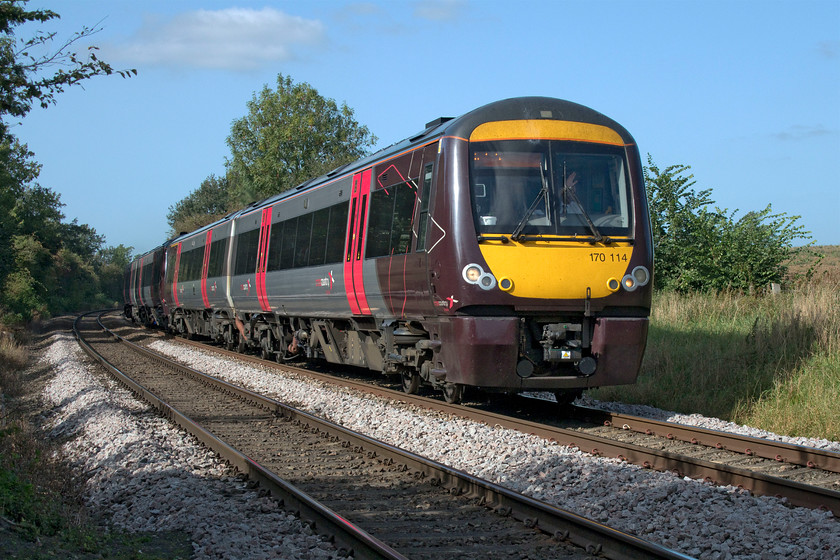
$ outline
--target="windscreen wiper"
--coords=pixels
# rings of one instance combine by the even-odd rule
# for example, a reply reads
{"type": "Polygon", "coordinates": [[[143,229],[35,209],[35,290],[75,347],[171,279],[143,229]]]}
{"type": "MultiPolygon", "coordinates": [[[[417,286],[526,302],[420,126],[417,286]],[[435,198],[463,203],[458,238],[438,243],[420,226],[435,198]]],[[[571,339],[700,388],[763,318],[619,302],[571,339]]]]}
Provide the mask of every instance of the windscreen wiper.
{"type": "Polygon", "coordinates": [[[577,195],[574,189],[570,187],[566,182],[566,166],[564,161],[563,170],[563,183],[564,201],[565,199],[565,195],[570,195],[574,202],[578,205],[581,214],[588,225],[593,235],[593,240],[591,241],[595,243],[602,242],[605,244],[611,243],[610,238],[601,234],[591,219],[588,213],[585,209],[581,201],[577,195]]]}
{"type": "Polygon", "coordinates": [[[542,165],[539,166],[541,179],[542,187],[513,232],[510,238],[514,241],[519,241],[522,237],[522,231],[527,224],[536,208],[539,205],[540,199],[544,199],[546,215],[548,214],[549,208],[549,190],[547,180],[542,165]]]}

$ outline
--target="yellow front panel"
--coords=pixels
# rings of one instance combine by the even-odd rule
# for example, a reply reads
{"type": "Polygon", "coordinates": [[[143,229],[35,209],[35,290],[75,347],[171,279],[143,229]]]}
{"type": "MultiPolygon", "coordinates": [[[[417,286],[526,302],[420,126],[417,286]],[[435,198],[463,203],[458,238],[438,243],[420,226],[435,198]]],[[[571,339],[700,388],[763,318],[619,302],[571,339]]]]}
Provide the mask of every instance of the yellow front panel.
{"type": "Polygon", "coordinates": [[[619,241],[608,246],[581,243],[529,241],[525,243],[490,241],[481,242],[480,248],[490,270],[500,284],[505,277],[513,283],[508,291],[511,295],[524,298],[563,299],[582,299],[586,297],[586,287],[591,288],[591,298],[604,297],[614,292],[607,285],[611,278],[619,282],[627,272],[633,249],[631,244],[619,241]]]}
{"type": "Polygon", "coordinates": [[[568,121],[548,120],[512,120],[487,122],[476,127],[469,138],[470,142],[497,140],[528,139],[540,139],[563,140],[590,142],[623,146],[624,142],[617,132],[607,127],[593,124],[568,121]]]}

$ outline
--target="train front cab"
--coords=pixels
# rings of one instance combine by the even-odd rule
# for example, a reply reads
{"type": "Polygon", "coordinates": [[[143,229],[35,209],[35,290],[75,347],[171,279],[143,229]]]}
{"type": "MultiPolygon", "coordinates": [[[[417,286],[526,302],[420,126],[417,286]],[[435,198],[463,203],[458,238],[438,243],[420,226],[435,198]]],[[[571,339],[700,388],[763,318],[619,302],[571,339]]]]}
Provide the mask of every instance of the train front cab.
{"type": "Polygon", "coordinates": [[[452,303],[451,313],[427,325],[432,339],[442,340],[433,373],[451,383],[505,390],[551,390],[559,392],[635,382],[646,342],[651,290],[652,251],[647,210],[638,151],[630,136],[619,126],[547,119],[494,120],[477,125],[464,140],[448,139],[445,150],[448,208],[437,205],[434,216],[451,233],[436,246],[447,259],[430,255],[432,292],[452,303]]]}

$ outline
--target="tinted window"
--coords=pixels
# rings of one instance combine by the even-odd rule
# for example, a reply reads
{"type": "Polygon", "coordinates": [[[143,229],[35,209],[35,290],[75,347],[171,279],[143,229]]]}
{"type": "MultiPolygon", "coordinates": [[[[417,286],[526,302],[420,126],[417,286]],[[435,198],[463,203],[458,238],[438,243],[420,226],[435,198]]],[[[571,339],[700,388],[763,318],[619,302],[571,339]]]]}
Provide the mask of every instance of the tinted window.
{"type": "Polygon", "coordinates": [[[297,235],[297,224],[298,218],[294,218],[276,225],[282,225],[282,244],[281,259],[279,268],[284,269],[289,268],[293,268],[294,264],[295,250],[297,235]]]}
{"type": "Polygon", "coordinates": [[[180,282],[186,282],[200,279],[204,248],[203,247],[194,248],[181,253],[178,280],[180,282]]]}
{"type": "Polygon", "coordinates": [[[330,212],[325,264],[337,263],[342,261],[348,215],[349,202],[344,202],[330,207],[330,212]]]}
{"type": "Polygon", "coordinates": [[[423,184],[423,189],[421,193],[419,222],[418,225],[418,230],[417,251],[425,250],[426,236],[428,217],[428,213],[431,191],[433,164],[429,164],[424,167],[423,184]]]}
{"type": "Polygon", "coordinates": [[[330,208],[325,208],[314,213],[311,226],[311,231],[308,266],[315,266],[324,264],[329,230],[330,212],[330,208]]]}
{"type": "Polygon", "coordinates": [[[269,271],[327,264],[341,262],[344,248],[346,226],[349,203],[344,202],[339,204],[281,222],[272,225],[270,237],[267,270],[269,271]]]}
{"type": "Polygon", "coordinates": [[[226,237],[212,242],[207,277],[218,277],[224,275],[224,267],[227,250],[228,238],[226,237]]]}
{"type": "Polygon", "coordinates": [[[257,260],[257,252],[259,241],[260,229],[259,228],[237,235],[236,256],[236,260],[234,270],[234,275],[239,275],[255,273],[257,260]]]}
{"type": "Polygon", "coordinates": [[[293,267],[298,268],[307,266],[309,257],[310,245],[310,239],[312,228],[312,220],[313,214],[309,214],[298,217],[298,220],[296,237],[295,254],[293,267]]]}
{"type": "Polygon", "coordinates": [[[410,250],[411,242],[411,226],[417,195],[416,188],[412,182],[407,182],[376,191],[371,196],[370,215],[365,257],[370,258],[406,253],[410,250]]]}

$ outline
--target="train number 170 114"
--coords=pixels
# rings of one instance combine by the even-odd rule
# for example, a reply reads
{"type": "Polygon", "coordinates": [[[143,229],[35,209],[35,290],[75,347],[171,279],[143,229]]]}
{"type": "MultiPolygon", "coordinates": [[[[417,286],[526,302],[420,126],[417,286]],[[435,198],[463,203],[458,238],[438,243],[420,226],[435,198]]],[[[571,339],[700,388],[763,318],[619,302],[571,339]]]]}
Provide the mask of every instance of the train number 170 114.
{"type": "Polygon", "coordinates": [[[590,255],[591,262],[605,263],[608,262],[613,263],[624,262],[626,263],[628,259],[627,253],[614,253],[592,252],[590,255]]]}

